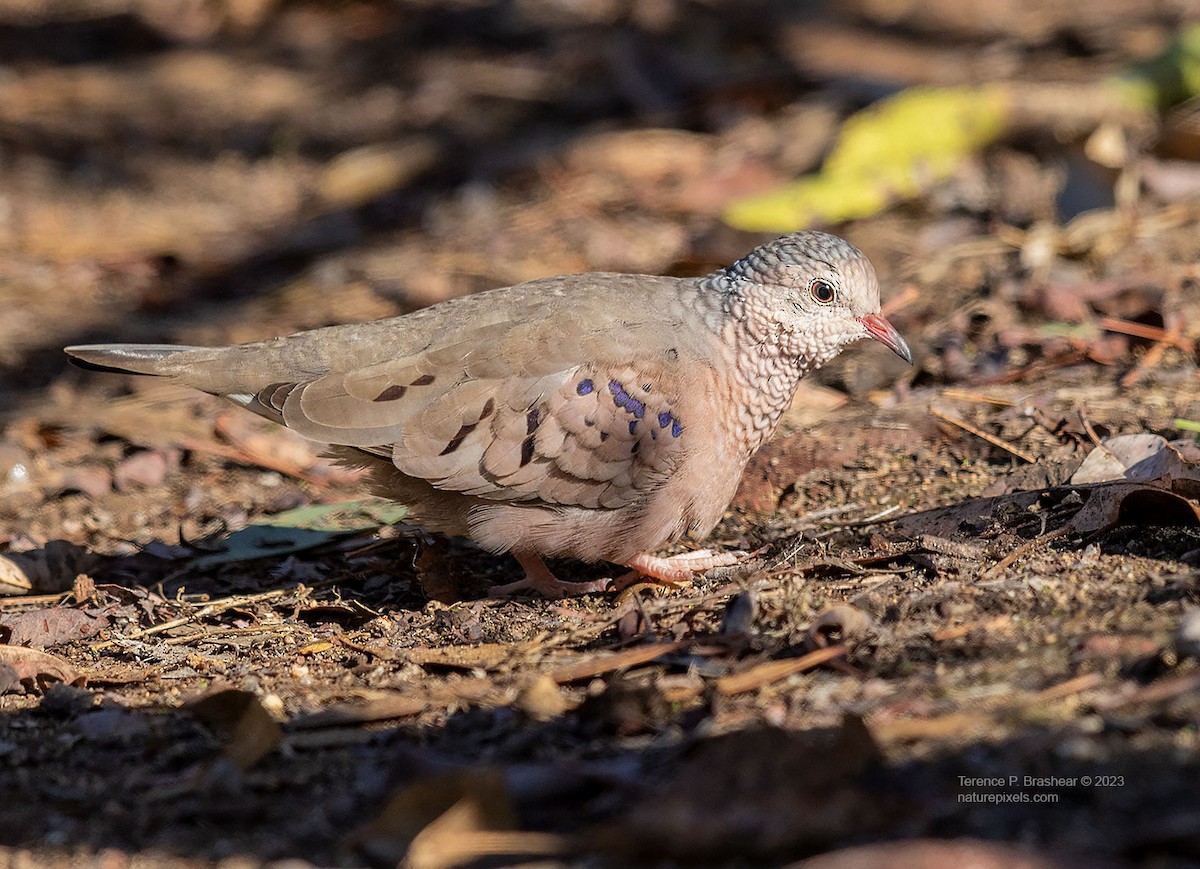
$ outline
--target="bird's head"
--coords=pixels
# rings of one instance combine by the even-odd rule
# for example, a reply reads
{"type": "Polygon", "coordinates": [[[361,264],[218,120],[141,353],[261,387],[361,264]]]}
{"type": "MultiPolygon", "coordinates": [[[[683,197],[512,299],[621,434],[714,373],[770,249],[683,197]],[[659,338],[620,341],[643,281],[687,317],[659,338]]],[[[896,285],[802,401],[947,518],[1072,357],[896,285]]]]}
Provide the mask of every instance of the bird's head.
{"type": "Polygon", "coordinates": [[[911,364],[912,356],[909,346],[880,311],[879,285],[872,265],[860,251],[841,238],[823,232],[807,231],[787,235],[760,246],[718,274],[726,280],[732,309],[763,350],[795,359],[804,369],[815,368],[831,360],[849,344],[868,337],[879,341],[911,364]]]}

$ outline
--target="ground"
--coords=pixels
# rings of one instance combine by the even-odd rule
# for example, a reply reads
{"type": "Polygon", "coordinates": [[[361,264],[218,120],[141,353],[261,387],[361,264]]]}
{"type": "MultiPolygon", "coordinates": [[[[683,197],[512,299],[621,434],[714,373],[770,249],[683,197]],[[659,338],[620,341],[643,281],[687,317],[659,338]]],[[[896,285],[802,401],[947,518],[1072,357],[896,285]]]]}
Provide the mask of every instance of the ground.
{"type": "MultiPolygon", "coordinates": [[[[0,3],[0,637],[0,866],[186,866],[729,865],[1111,865],[1181,866],[1200,861],[1200,619],[1200,464],[1197,460],[1200,216],[1195,117],[1189,103],[1137,122],[1023,125],[904,202],[832,228],[860,246],[878,266],[888,314],[916,352],[912,368],[877,346],[859,346],[805,382],[777,437],[757,456],[708,547],[751,554],[680,589],[646,586],[564,600],[488,598],[490,586],[518,578],[517,564],[403,523],[395,508],[323,508],[364,497],[362,480],[306,442],[218,400],[165,384],[70,369],[60,348],[89,340],[229,343],[410,311],[455,295],[580,269],[702,275],[769,237],[724,224],[724,206],[816,169],[847,115],[905,86],[990,82],[1087,86],[1158,53],[1197,15],[1189,3],[1120,0],[1052,10],[1030,0],[909,3],[554,2],[49,2],[0,3]],[[1118,470],[1086,478],[1080,466],[1112,452],[1118,470]],[[1150,464],[1119,460],[1121,444],[1137,443],[1150,464]]],[[[610,577],[613,566],[555,563],[565,579],[610,577]]]]}

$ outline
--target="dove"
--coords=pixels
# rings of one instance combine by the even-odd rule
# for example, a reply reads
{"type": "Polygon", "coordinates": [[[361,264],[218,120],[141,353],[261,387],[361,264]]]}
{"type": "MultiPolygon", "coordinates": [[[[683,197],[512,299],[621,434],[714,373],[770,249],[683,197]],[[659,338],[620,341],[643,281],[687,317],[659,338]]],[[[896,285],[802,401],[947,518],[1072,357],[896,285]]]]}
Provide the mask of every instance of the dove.
{"type": "Polygon", "coordinates": [[[749,459],[776,430],[801,378],[861,339],[872,337],[911,363],[911,350],[880,310],[879,286],[872,266],[860,251],[838,236],[806,230],[761,245],[727,267],[698,279],[595,272],[555,276],[457,298],[390,319],[321,328],[259,342],[220,347],[143,344],[94,344],[65,348],[77,366],[96,370],[160,376],[229,400],[329,447],[341,461],[368,469],[371,491],[409,506],[411,519],[431,531],[466,536],[491,553],[511,553],[525,571],[523,580],[493,589],[503,595],[528,588],[550,597],[601,590],[608,582],[562,582],[544,563],[550,557],[614,563],[652,580],[683,584],[699,572],[737,560],[730,554],[702,550],[664,558],[653,553],[685,535],[702,541],[722,518],[749,459]]]}

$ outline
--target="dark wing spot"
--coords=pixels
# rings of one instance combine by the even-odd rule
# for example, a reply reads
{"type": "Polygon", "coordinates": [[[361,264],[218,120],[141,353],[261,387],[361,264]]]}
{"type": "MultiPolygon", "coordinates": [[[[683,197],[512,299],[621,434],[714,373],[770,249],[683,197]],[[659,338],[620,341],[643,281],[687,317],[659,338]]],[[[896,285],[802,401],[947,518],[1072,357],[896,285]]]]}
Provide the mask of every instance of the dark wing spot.
{"type": "Polygon", "coordinates": [[[640,441],[635,441],[632,445],[630,450],[630,454],[633,455],[637,454],[640,446],[640,441]]]}
{"type": "Polygon", "coordinates": [[[541,422],[539,410],[538,408],[533,408],[527,412],[527,435],[533,436],[541,422]]]}
{"type": "Polygon", "coordinates": [[[638,424],[637,420],[629,422],[629,434],[632,435],[636,434],[637,426],[638,424]]]}
{"type": "Polygon", "coordinates": [[[464,424],[439,455],[442,456],[448,455],[458,449],[467,436],[477,427],[477,422],[470,424],[464,424]]]}
{"type": "Polygon", "coordinates": [[[271,384],[263,390],[259,392],[258,397],[259,401],[265,405],[270,407],[281,413],[285,402],[290,393],[299,385],[294,383],[284,383],[282,384],[271,384]]]}
{"type": "Polygon", "coordinates": [[[435,380],[435,376],[432,374],[426,374],[419,377],[410,384],[413,386],[422,386],[432,384],[435,380]]]}
{"type": "Polygon", "coordinates": [[[495,401],[490,397],[485,404],[480,415],[480,421],[481,421],[489,417],[495,411],[495,401]]]}
{"type": "Polygon", "coordinates": [[[374,400],[376,402],[383,402],[397,400],[403,397],[408,389],[405,385],[393,384],[384,389],[374,400]]]}
{"type": "Polygon", "coordinates": [[[521,450],[520,467],[524,467],[532,461],[534,453],[534,436],[531,434],[522,441],[521,450]]]}
{"type": "Polygon", "coordinates": [[[623,409],[640,419],[644,416],[645,408],[645,404],[628,394],[625,390],[617,381],[614,380],[609,382],[609,389],[613,396],[614,405],[623,409]]]}

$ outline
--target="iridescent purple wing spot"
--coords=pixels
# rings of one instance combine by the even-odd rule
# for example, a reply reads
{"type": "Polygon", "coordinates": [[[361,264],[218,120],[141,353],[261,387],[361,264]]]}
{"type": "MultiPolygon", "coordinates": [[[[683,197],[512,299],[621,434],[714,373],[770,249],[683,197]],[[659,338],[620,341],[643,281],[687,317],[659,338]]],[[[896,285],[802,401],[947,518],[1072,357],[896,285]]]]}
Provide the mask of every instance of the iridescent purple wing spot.
{"type": "Polygon", "coordinates": [[[621,384],[613,379],[608,385],[610,391],[614,397],[614,404],[632,414],[635,418],[640,419],[644,417],[645,409],[645,404],[632,396],[631,397],[621,384]]]}

